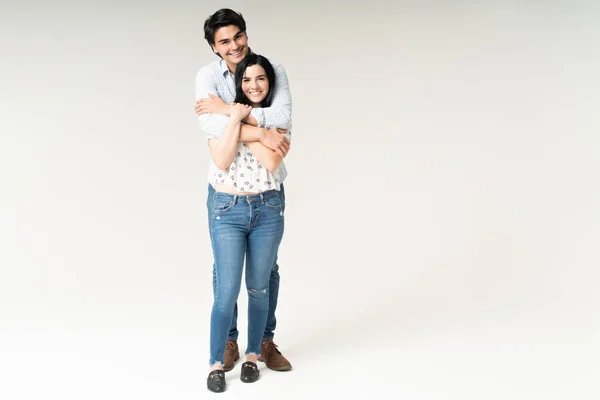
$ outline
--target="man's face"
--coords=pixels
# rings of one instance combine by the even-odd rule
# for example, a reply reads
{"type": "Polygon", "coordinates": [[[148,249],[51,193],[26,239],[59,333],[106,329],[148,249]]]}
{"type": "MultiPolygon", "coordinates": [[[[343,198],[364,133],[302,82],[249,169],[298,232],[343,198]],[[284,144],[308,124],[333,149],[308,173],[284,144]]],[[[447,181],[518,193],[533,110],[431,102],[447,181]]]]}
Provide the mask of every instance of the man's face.
{"type": "Polygon", "coordinates": [[[214,51],[218,53],[226,62],[230,70],[234,71],[238,64],[245,58],[248,53],[248,49],[247,42],[248,38],[245,32],[240,31],[238,27],[234,25],[230,25],[218,29],[214,34],[215,43],[212,47],[214,51]]]}

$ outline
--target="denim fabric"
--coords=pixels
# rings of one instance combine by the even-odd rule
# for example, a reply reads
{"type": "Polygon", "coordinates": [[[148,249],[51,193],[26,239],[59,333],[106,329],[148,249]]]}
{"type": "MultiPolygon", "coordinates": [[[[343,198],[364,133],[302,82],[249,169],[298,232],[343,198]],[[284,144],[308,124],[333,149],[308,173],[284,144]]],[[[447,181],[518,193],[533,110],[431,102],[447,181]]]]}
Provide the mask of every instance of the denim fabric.
{"type": "MultiPolygon", "coordinates": [[[[280,282],[279,267],[276,261],[271,272],[269,288],[269,309],[265,331],[263,335],[264,338],[273,339],[276,326],[276,318],[275,313],[278,301],[278,295],[280,282]]],[[[237,340],[239,336],[239,332],[237,328],[237,318],[238,312],[237,301],[234,306],[234,310],[228,337],[233,340],[237,340]]],[[[212,219],[213,200],[215,191],[213,187],[209,183],[208,188],[208,199],[209,221],[212,219]]],[[[284,211],[285,213],[285,192],[283,183],[281,183],[279,192],[283,206],[284,211]]],[[[213,294],[215,291],[216,277],[215,266],[213,263],[213,294]]]]}
{"type": "Polygon", "coordinates": [[[260,346],[265,330],[269,310],[270,280],[284,228],[284,209],[282,199],[278,191],[272,190],[257,195],[243,196],[217,192],[210,193],[207,203],[209,219],[209,226],[214,258],[214,274],[213,278],[214,300],[211,316],[210,351],[210,365],[223,362],[223,357],[237,299],[240,289],[244,262],[246,258],[246,269],[245,278],[248,295],[248,346],[246,352],[260,354],[260,346]]]}

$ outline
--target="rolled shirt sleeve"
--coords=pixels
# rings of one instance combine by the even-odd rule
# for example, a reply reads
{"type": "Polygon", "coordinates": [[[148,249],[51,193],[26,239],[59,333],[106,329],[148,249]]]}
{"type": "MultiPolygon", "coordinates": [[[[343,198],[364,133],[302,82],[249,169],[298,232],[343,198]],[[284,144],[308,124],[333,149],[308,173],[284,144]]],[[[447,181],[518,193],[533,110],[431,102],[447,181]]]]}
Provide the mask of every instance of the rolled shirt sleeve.
{"type": "MultiPolygon", "coordinates": [[[[218,95],[216,78],[214,71],[207,67],[203,67],[198,72],[196,78],[196,100],[203,98],[208,98],[209,93],[216,95],[218,95]]],[[[228,121],[229,117],[225,115],[217,114],[202,114],[198,116],[201,129],[208,135],[208,139],[212,138],[219,139],[228,121]]]]}

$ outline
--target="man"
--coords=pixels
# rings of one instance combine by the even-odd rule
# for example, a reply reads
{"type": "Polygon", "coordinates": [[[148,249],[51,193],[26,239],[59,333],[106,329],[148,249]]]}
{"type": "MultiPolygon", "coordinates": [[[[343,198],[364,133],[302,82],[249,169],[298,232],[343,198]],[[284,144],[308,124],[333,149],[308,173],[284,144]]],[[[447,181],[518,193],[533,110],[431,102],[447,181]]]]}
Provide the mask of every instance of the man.
{"type": "MultiPolygon", "coordinates": [[[[213,138],[219,138],[228,120],[229,108],[235,97],[235,85],[234,76],[237,65],[243,60],[250,51],[247,41],[246,24],[241,14],[229,9],[220,9],[206,20],[204,26],[205,38],[213,51],[221,59],[200,69],[196,79],[196,112],[199,116],[201,129],[213,138]]],[[[271,60],[276,74],[276,82],[272,104],[270,108],[253,108],[250,114],[244,119],[240,135],[240,141],[249,142],[258,141],[279,154],[282,158],[286,156],[290,145],[284,134],[289,130],[291,118],[291,99],[287,77],[284,68],[271,60]]],[[[278,371],[286,371],[291,369],[291,364],[279,351],[273,340],[276,323],[275,312],[278,298],[279,280],[278,266],[276,262],[271,272],[269,288],[269,313],[261,347],[260,361],[264,361],[268,368],[278,371]]],[[[224,360],[224,371],[230,371],[239,358],[237,320],[237,304],[235,305],[224,360]]],[[[208,201],[211,202],[215,190],[209,185],[208,201]]],[[[280,195],[285,208],[285,196],[282,184],[280,195]]],[[[215,270],[213,265],[213,290],[215,283],[215,270]]]]}

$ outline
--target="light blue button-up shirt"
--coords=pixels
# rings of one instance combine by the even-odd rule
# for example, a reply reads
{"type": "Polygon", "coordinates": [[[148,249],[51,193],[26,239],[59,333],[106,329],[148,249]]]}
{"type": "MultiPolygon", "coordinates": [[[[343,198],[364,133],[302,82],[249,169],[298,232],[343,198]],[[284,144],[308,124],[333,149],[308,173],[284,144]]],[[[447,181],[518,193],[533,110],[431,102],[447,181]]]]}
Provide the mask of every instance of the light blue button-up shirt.
{"type": "MultiPolygon", "coordinates": [[[[253,108],[251,114],[262,128],[278,128],[291,130],[291,120],[292,104],[286,72],[282,65],[269,59],[275,71],[275,83],[273,97],[270,108],[253,108]]],[[[230,105],[235,99],[235,75],[229,70],[225,61],[221,59],[203,67],[198,72],[196,78],[196,99],[207,98],[209,93],[216,95],[230,105]]],[[[198,116],[201,129],[211,138],[219,139],[228,121],[229,116],[218,114],[203,114],[198,116]]],[[[287,175],[287,171],[282,160],[278,174],[281,183],[287,175]]],[[[216,167],[211,158],[210,176],[216,167]]],[[[288,136],[291,140],[291,131],[288,136]]]]}
{"type": "MultiPolygon", "coordinates": [[[[282,65],[270,60],[275,70],[275,86],[271,106],[267,108],[253,108],[251,113],[261,127],[270,128],[275,127],[285,129],[291,129],[292,104],[287,75],[282,65]]],[[[203,67],[198,71],[196,79],[196,99],[208,98],[208,93],[215,94],[229,104],[235,100],[235,78],[233,73],[229,70],[225,61],[221,59],[203,67]]],[[[201,114],[199,120],[201,129],[211,137],[219,139],[228,121],[228,116],[217,114],[201,114]]]]}

